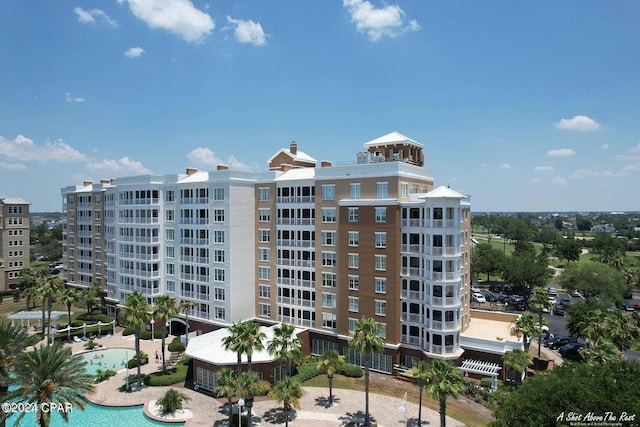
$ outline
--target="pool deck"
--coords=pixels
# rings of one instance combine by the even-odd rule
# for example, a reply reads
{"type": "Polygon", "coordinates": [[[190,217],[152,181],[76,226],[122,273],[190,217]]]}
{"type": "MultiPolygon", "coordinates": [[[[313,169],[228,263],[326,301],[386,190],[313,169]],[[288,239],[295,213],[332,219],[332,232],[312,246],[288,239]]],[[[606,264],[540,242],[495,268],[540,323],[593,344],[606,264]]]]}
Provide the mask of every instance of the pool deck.
{"type": "MultiPolygon", "coordinates": [[[[146,404],[162,397],[169,388],[178,389],[191,399],[184,403],[185,413],[194,416],[186,420],[162,418],[164,422],[179,421],[186,421],[186,427],[223,427],[228,417],[224,403],[226,399],[219,400],[202,393],[181,386],[167,387],[153,387],[143,386],[140,390],[129,392],[122,392],[117,389],[125,383],[126,369],[120,369],[115,377],[96,385],[94,394],[90,395],[88,399],[97,404],[111,406],[145,405],[145,413],[155,419],[153,408],[146,404]]],[[[293,420],[289,422],[289,426],[307,426],[311,427],[343,425],[349,420],[362,417],[364,404],[364,392],[334,388],[334,405],[327,407],[328,388],[304,387],[305,395],[300,399],[301,409],[296,411],[293,420]]],[[[370,410],[372,418],[381,427],[404,425],[404,414],[398,410],[403,396],[392,397],[370,393],[370,410]]],[[[255,400],[252,413],[254,426],[280,425],[276,419],[280,405],[273,400],[261,398],[255,400]]],[[[161,353],[161,340],[148,341],[140,340],[141,350],[150,355],[150,363],[141,368],[142,373],[151,373],[161,369],[162,363],[155,363],[155,352],[161,353]]],[[[122,337],[120,327],[110,339],[103,337],[96,340],[105,348],[135,348],[134,336],[122,337]]],[[[439,413],[423,406],[422,411],[422,421],[427,425],[439,425],[439,413]]],[[[418,407],[417,403],[406,403],[406,416],[417,421],[418,407]]],[[[71,347],[74,354],[85,350],[82,343],[65,344],[71,347]]],[[[447,416],[447,426],[454,427],[464,425],[454,419],[447,416]]],[[[135,374],[136,369],[129,369],[129,375],[135,374]]],[[[171,354],[167,350],[166,357],[171,354]]]]}

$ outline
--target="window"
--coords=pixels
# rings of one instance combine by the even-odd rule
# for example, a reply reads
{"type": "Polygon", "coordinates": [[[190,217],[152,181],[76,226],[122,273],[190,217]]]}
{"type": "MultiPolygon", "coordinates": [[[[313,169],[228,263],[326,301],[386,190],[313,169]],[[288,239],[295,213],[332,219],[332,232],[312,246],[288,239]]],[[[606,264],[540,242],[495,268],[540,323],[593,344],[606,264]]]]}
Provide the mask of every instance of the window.
{"type": "Polygon", "coordinates": [[[322,231],[322,244],[325,246],[335,246],[336,244],[336,232],[334,231],[322,231]]]}
{"type": "Polygon", "coordinates": [[[268,243],[270,240],[270,230],[268,229],[259,229],[259,242],[268,243]]]}
{"type": "Polygon", "coordinates": [[[348,208],[348,221],[351,222],[358,222],[359,218],[359,208],[355,207],[350,207],[352,208],[348,208]]]}
{"type": "Polygon", "coordinates": [[[335,198],[335,184],[330,184],[328,185],[322,185],[322,199],[325,200],[334,200],[335,198]]]}
{"type": "Polygon", "coordinates": [[[384,199],[388,198],[388,182],[378,182],[377,185],[377,198],[380,199],[384,199]]]}
{"type": "Polygon", "coordinates": [[[174,210],[166,210],[165,213],[165,220],[168,221],[173,221],[175,220],[174,215],[174,210]]]}
{"type": "Polygon", "coordinates": [[[225,308],[221,307],[214,307],[214,315],[215,319],[221,320],[225,320],[226,315],[225,310],[225,308]]]}
{"type": "Polygon", "coordinates": [[[169,264],[166,264],[166,274],[173,275],[175,275],[175,265],[171,263],[167,263],[169,264]]]}
{"type": "Polygon", "coordinates": [[[386,269],[386,255],[375,255],[375,270],[381,271],[385,271],[386,269]]]}
{"type": "Polygon", "coordinates": [[[331,267],[335,267],[336,265],[336,253],[334,252],[322,252],[322,265],[324,266],[331,267]]]}
{"type": "Polygon", "coordinates": [[[386,248],[386,232],[375,232],[375,247],[378,248],[386,248]]]}
{"type": "Polygon", "coordinates": [[[375,314],[379,316],[386,316],[386,301],[379,300],[375,300],[375,314]]]}
{"type": "Polygon", "coordinates": [[[224,282],[225,280],[225,270],[223,269],[215,268],[214,271],[214,280],[218,282],[224,282]]]}
{"type": "Polygon", "coordinates": [[[173,247],[169,247],[169,246],[165,248],[166,252],[166,257],[169,258],[174,258],[175,256],[175,248],[173,247]]]}
{"type": "Polygon", "coordinates": [[[270,278],[270,267],[259,266],[259,279],[264,280],[269,280],[270,278]]]}
{"type": "Polygon", "coordinates": [[[171,292],[175,293],[175,282],[173,281],[168,281],[170,280],[166,281],[166,290],[167,292],[171,292]]]}
{"type": "Polygon", "coordinates": [[[225,251],[223,250],[214,250],[214,261],[217,262],[221,263],[225,262],[225,251]]]}
{"type": "Polygon", "coordinates": [[[175,231],[174,229],[166,229],[165,232],[165,239],[168,241],[174,241],[175,231]]]}
{"type": "Polygon", "coordinates": [[[355,332],[357,321],[357,319],[351,318],[349,318],[348,321],[348,332],[351,333],[355,332]]]}
{"type": "Polygon", "coordinates": [[[270,249],[268,248],[259,248],[259,261],[270,261],[270,249]]]}
{"type": "Polygon", "coordinates": [[[349,231],[348,234],[348,241],[349,246],[353,246],[357,247],[359,243],[359,232],[355,231],[349,231]]]}
{"type": "Polygon", "coordinates": [[[214,243],[216,243],[221,244],[225,242],[225,232],[222,230],[214,230],[214,243]]]}
{"type": "Polygon", "coordinates": [[[336,286],[336,274],[334,273],[327,273],[323,272],[322,275],[322,286],[325,287],[335,288],[336,286]]]}
{"type": "Polygon", "coordinates": [[[375,210],[375,222],[378,223],[385,223],[386,221],[386,207],[376,207],[375,210]]]}
{"type": "Polygon", "coordinates": [[[350,275],[348,276],[349,286],[349,290],[353,290],[357,291],[359,288],[359,276],[357,275],[350,275]]]}
{"type": "Polygon", "coordinates": [[[165,201],[168,202],[172,202],[175,200],[174,191],[172,190],[169,190],[165,191],[165,201]]]}
{"type": "Polygon", "coordinates": [[[336,308],[336,295],[332,293],[322,293],[322,307],[327,308],[336,308]]]}
{"type": "Polygon", "coordinates": [[[225,199],[225,193],[224,188],[214,188],[214,200],[219,201],[221,201],[225,199]]]}
{"type": "Polygon", "coordinates": [[[351,268],[355,268],[353,269],[359,268],[359,254],[355,253],[349,253],[348,256],[348,267],[351,268]]]}
{"type": "Polygon", "coordinates": [[[215,209],[214,212],[214,222],[224,222],[225,218],[225,211],[222,209],[215,209]]]}
{"type": "Polygon", "coordinates": [[[269,222],[270,220],[270,209],[266,208],[260,208],[262,209],[258,209],[258,221],[261,222],[269,222]]]}
{"type": "Polygon", "coordinates": [[[361,195],[361,184],[359,183],[351,183],[350,186],[351,199],[360,199],[361,195]]]}
{"type": "Polygon", "coordinates": [[[263,284],[259,285],[259,297],[262,298],[267,298],[267,299],[271,297],[270,290],[270,286],[268,285],[261,285],[263,284]]]}
{"type": "Polygon", "coordinates": [[[325,223],[335,223],[336,221],[336,208],[322,208],[322,222],[325,223]]]}
{"type": "Polygon", "coordinates": [[[268,304],[260,303],[259,306],[259,315],[262,317],[270,317],[271,315],[271,306],[268,304]]]}
{"type": "Polygon", "coordinates": [[[386,323],[379,323],[379,330],[378,337],[385,339],[386,339],[387,331],[387,327],[386,323]]]}
{"type": "Polygon", "coordinates": [[[223,288],[215,288],[214,291],[214,299],[218,301],[225,301],[225,289],[223,288]]]}
{"type": "Polygon", "coordinates": [[[377,293],[386,294],[386,278],[375,278],[375,292],[377,293]]]}
{"type": "Polygon", "coordinates": [[[268,187],[260,187],[258,190],[258,197],[259,201],[269,201],[270,199],[270,188],[268,187]]]}
{"type": "Polygon", "coordinates": [[[400,184],[401,188],[401,198],[406,198],[408,194],[408,184],[403,182],[403,183],[400,184]]]}
{"type": "Polygon", "coordinates": [[[348,297],[348,300],[349,306],[348,310],[352,312],[358,312],[359,310],[359,298],[357,297],[348,297]]]}
{"type": "Polygon", "coordinates": [[[337,318],[336,314],[330,313],[322,313],[322,327],[325,328],[335,329],[336,327],[336,318],[337,318]]]}

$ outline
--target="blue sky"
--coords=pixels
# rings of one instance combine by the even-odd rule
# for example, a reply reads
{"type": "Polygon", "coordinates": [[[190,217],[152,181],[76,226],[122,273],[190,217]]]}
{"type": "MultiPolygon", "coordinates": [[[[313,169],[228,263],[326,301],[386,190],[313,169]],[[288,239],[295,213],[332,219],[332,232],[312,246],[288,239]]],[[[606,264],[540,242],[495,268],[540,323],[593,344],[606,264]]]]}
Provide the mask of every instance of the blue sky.
{"type": "Polygon", "coordinates": [[[295,139],[301,150],[319,160],[352,161],[367,141],[395,130],[425,144],[426,167],[433,170],[436,182],[470,195],[474,211],[640,211],[640,1],[553,2],[352,0],[209,1],[169,0],[4,0],[0,6],[0,196],[21,197],[32,203],[32,211],[61,211],[60,188],[88,180],[145,174],[183,173],[187,166],[213,170],[220,163],[247,170],[266,170],[266,159],[295,139]]]}

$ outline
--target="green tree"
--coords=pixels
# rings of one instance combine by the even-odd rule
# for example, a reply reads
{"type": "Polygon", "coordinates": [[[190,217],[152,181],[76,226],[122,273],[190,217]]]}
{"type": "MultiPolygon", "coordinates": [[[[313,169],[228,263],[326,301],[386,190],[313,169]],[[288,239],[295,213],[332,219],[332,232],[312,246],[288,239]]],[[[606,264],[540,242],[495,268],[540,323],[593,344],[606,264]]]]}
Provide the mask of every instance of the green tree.
{"type": "Polygon", "coordinates": [[[534,294],[529,300],[528,304],[538,315],[538,328],[537,332],[538,336],[538,358],[542,357],[541,356],[542,338],[542,328],[546,320],[543,316],[543,312],[546,310],[550,310],[553,306],[553,304],[549,299],[548,289],[539,287],[534,290],[534,294]]]}
{"type": "Polygon", "coordinates": [[[381,325],[372,318],[361,317],[356,323],[354,332],[350,336],[349,346],[353,348],[359,352],[362,358],[362,363],[364,368],[365,386],[365,415],[364,426],[370,426],[369,395],[370,371],[371,359],[373,354],[377,354],[382,352],[384,344],[384,340],[380,337],[381,325]]]}
{"type": "Polygon", "coordinates": [[[135,348],[137,363],[137,386],[139,390],[142,386],[141,366],[142,364],[140,346],[140,334],[152,318],[150,311],[150,306],[147,301],[147,298],[141,293],[136,291],[129,295],[122,309],[124,323],[129,327],[134,328],[135,340],[135,348]]]}
{"type": "Polygon", "coordinates": [[[75,290],[71,288],[64,288],[61,292],[59,296],[59,302],[65,305],[67,308],[68,321],[67,336],[68,341],[71,341],[71,319],[72,321],[71,314],[71,308],[73,304],[77,302],[77,294],[75,290]]]}
{"type": "Polygon", "coordinates": [[[241,340],[242,335],[244,332],[244,326],[242,322],[238,322],[240,323],[235,323],[227,328],[229,333],[230,334],[222,339],[222,343],[223,347],[226,351],[231,351],[236,353],[237,359],[237,363],[236,367],[237,377],[239,378],[241,374],[242,355],[244,351],[244,344],[241,340]]]}
{"type": "Polygon", "coordinates": [[[576,219],[576,226],[579,231],[590,231],[593,224],[591,220],[591,219],[583,217],[579,217],[577,218],[576,219]]]}
{"type": "Polygon", "coordinates": [[[516,388],[520,385],[522,378],[524,372],[527,367],[532,365],[532,359],[529,353],[519,349],[515,349],[504,354],[502,358],[505,368],[505,382],[507,379],[507,370],[512,370],[516,374],[514,379],[516,388]]]}
{"type": "Polygon", "coordinates": [[[548,281],[551,276],[551,272],[548,266],[547,256],[544,253],[536,254],[534,247],[528,248],[523,243],[518,251],[508,258],[504,265],[503,277],[505,281],[512,284],[516,292],[523,294],[529,294],[533,288],[542,286],[548,281]]]}
{"type": "Polygon", "coordinates": [[[153,313],[153,318],[158,320],[162,329],[162,337],[161,341],[162,353],[162,372],[166,373],[165,345],[167,332],[166,323],[168,321],[179,313],[179,308],[175,299],[167,295],[163,295],[156,298],[154,302],[153,313]]]}
{"type": "Polygon", "coordinates": [[[329,389],[329,405],[333,405],[333,395],[332,393],[333,379],[336,368],[337,370],[345,361],[344,356],[339,354],[336,350],[329,350],[324,353],[320,358],[317,365],[317,369],[322,370],[326,370],[327,374],[329,389]]]}
{"type": "MultiPolygon", "coordinates": [[[[86,362],[80,355],[72,355],[70,348],[60,348],[57,342],[51,346],[40,346],[30,352],[23,353],[21,357],[17,359],[14,370],[16,383],[19,387],[14,391],[9,393],[9,398],[16,401],[37,404],[36,421],[40,427],[49,427],[51,412],[43,409],[54,405],[61,409],[57,411],[68,423],[70,411],[82,410],[86,407],[87,401],[86,394],[94,391],[93,384],[93,376],[88,373],[85,368],[86,362]]],[[[17,418],[14,425],[18,424],[26,412],[21,412],[17,418]]]]}
{"type": "Polygon", "coordinates": [[[589,347],[583,348],[579,350],[581,357],[589,363],[607,363],[612,361],[621,359],[624,357],[620,350],[612,342],[605,339],[599,339],[589,343],[589,347]]]}
{"type": "Polygon", "coordinates": [[[279,402],[283,403],[283,409],[285,417],[285,426],[288,427],[288,423],[291,417],[290,411],[294,408],[300,409],[300,404],[299,399],[304,395],[304,391],[300,385],[299,381],[296,380],[291,377],[286,377],[280,381],[269,391],[269,396],[279,402]]]}
{"type": "Polygon", "coordinates": [[[252,418],[251,411],[252,409],[254,397],[268,393],[271,387],[269,383],[266,381],[261,380],[258,372],[248,371],[241,374],[238,379],[238,384],[237,393],[245,399],[245,403],[248,415],[247,416],[250,421],[252,418]]]}
{"type": "Polygon", "coordinates": [[[585,414],[589,412],[596,414],[615,413],[640,414],[640,388],[637,383],[640,376],[640,363],[614,360],[606,363],[566,363],[543,375],[536,375],[525,382],[522,386],[506,395],[506,399],[494,412],[494,420],[490,425],[494,427],[516,426],[521,427],[554,427],[558,425],[570,425],[566,418],[568,413],[585,414]]]}
{"type": "Polygon", "coordinates": [[[626,285],[622,273],[614,268],[610,267],[598,262],[589,261],[568,265],[559,278],[561,286],[570,292],[578,289],[586,299],[599,299],[605,303],[612,304],[621,302],[626,289],[626,285]]]}
{"type": "Polygon", "coordinates": [[[50,344],[51,332],[51,314],[54,302],[58,296],[63,285],[61,279],[55,276],[49,275],[44,269],[38,276],[38,292],[40,299],[41,297],[43,338],[46,338],[46,342],[50,344]]]}
{"type": "Polygon", "coordinates": [[[491,275],[502,271],[505,260],[505,256],[503,252],[498,249],[493,248],[492,244],[486,243],[479,243],[474,249],[472,255],[472,268],[474,272],[478,274],[483,273],[487,275],[487,281],[489,281],[491,275]]]}
{"type": "Polygon", "coordinates": [[[232,398],[236,395],[238,388],[238,378],[230,368],[224,367],[216,372],[216,382],[214,388],[214,392],[217,397],[227,397],[228,401],[228,405],[229,423],[231,423],[231,417],[233,416],[232,405],[232,398]]]}
{"type": "Polygon", "coordinates": [[[582,250],[582,243],[573,236],[573,233],[563,238],[559,238],[556,243],[554,254],[560,259],[566,259],[567,262],[574,261],[578,261],[582,250]]]}
{"type": "Polygon", "coordinates": [[[431,379],[432,374],[431,372],[432,368],[429,363],[423,360],[418,360],[414,365],[408,372],[413,379],[413,384],[418,387],[419,391],[419,403],[418,422],[418,426],[422,426],[422,417],[421,419],[422,412],[423,392],[425,387],[431,379]]]}
{"type": "Polygon", "coordinates": [[[191,301],[187,300],[181,300],[179,304],[179,308],[182,313],[184,313],[185,317],[186,330],[185,341],[187,346],[188,346],[189,334],[189,315],[191,311],[195,306],[195,303],[191,301]]]}
{"type": "Polygon", "coordinates": [[[267,349],[270,355],[274,356],[281,361],[282,365],[288,367],[285,376],[292,376],[292,365],[294,361],[299,359],[302,353],[302,344],[300,340],[295,334],[295,327],[292,325],[283,323],[279,326],[274,328],[274,333],[273,338],[268,342],[267,349]]]}
{"type": "Polygon", "coordinates": [[[524,349],[528,352],[530,347],[531,338],[539,333],[540,329],[538,325],[538,320],[534,314],[525,310],[516,320],[513,325],[513,331],[517,334],[521,334],[523,338],[524,349]]]}
{"type": "Polygon", "coordinates": [[[31,268],[27,268],[20,271],[20,275],[19,288],[21,293],[26,300],[26,311],[30,311],[31,305],[37,297],[38,293],[38,276],[36,272],[31,268]]]}
{"type": "MultiPolygon", "coordinates": [[[[9,386],[12,382],[11,376],[16,360],[20,357],[27,346],[27,335],[25,330],[20,327],[13,326],[7,323],[0,322],[0,402],[4,402],[8,392],[9,386]]],[[[5,416],[4,412],[0,412],[0,426],[4,427],[5,423],[5,416]]]]}
{"type": "Polygon", "coordinates": [[[446,360],[434,359],[430,365],[430,369],[426,375],[426,391],[435,399],[439,402],[439,407],[440,423],[441,427],[446,427],[446,403],[449,396],[456,398],[464,390],[465,386],[464,379],[460,371],[450,361],[446,360]]]}
{"type": "Polygon", "coordinates": [[[267,336],[261,329],[260,325],[254,321],[243,322],[243,330],[241,336],[241,344],[243,351],[247,356],[247,370],[252,371],[252,358],[254,351],[261,351],[265,349],[264,342],[267,336]]]}
{"type": "Polygon", "coordinates": [[[557,231],[551,228],[543,227],[537,230],[536,241],[542,244],[545,250],[553,249],[558,241],[559,235],[557,231]]]}
{"type": "Polygon", "coordinates": [[[169,389],[164,395],[163,397],[157,400],[157,404],[161,409],[161,415],[164,416],[176,414],[174,413],[183,409],[183,402],[191,400],[188,396],[183,393],[179,392],[174,389],[169,389]]]}
{"type": "Polygon", "coordinates": [[[80,294],[81,298],[87,309],[87,314],[91,314],[97,302],[98,297],[97,288],[92,285],[82,289],[80,294]]]}

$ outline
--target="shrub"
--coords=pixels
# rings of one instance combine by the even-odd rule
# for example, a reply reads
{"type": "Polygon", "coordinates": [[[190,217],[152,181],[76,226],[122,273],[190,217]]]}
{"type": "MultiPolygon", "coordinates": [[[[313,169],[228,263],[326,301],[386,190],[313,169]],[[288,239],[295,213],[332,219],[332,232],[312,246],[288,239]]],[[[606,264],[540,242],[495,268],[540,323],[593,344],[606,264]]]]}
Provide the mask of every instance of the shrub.
{"type": "Polygon", "coordinates": [[[150,340],[151,338],[151,332],[149,331],[144,330],[140,332],[140,339],[143,340],[150,340]]]}
{"type": "Polygon", "coordinates": [[[297,366],[297,374],[292,377],[297,380],[301,383],[317,376],[323,372],[317,368],[317,363],[313,362],[306,364],[297,366]]]}
{"type": "Polygon", "coordinates": [[[93,314],[83,313],[78,315],[77,314],[76,319],[79,320],[84,321],[84,323],[96,323],[99,321],[103,323],[109,323],[115,320],[111,317],[107,315],[101,314],[93,314]]]}
{"type": "Polygon", "coordinates": [[[190,359],[184,359],[173,367],[168,369],[166,374],[164,374],[160,371],[145,376],[144,380],[146,385],[155,386],[168,386],[185,382],[190,363],[190,359]]]}
{"type": "Polygon", "coordinates": [[[183,401],[189,401],[190,399],[188,396],[173,389],[171,389],[166,392],[164,396],[157,401],[158,406],[160,406],[162,416],[173,414],[177,411],[183,409],[183,401]]]}
{"type": "Polygon", "coordinates": [[[83,346],[88,349],[91,350],[98,347],[102,347],[102,345],[92,339],[88,340],[83,346]]]}
{"type": "Polygon", "coordinates": [[[133,328],[125,328],[122,332],[123,336],[127,336],[131,335],[135,333],[135,329],[133,328]]]}
{"type": "MultiPolygon", "coordinates": [[[[127,366],[129,368],[133,368],[138,366],[137,363],[137,358],[134,354],[134,357],[128,361],[127,366]]],[[[141,359],[141,365],[145,365],[148,364],[148,355],[145,353],[141,351],[140,353],[141,359]]]]}
{"type": "Polygon", "coordinates": [[[96,374],[95,381],[97,383],[102,382],[109,379],[111,377],[116,375],[116,372],[113,370],[109,370],[111,369],[104,370],[98,369],[96,374]]]}
{"type": "Polygon", "coordinates": [[[337,373],[349,377],[357,378],[361,377],[365,374],[364,373],[363,369],[359,366],[348,363],[344,363],[337,371],[337,373]]]}
{"type": "Polygon", "coordinates": [[[180,337],[175,337],[168,346],[168,351],[171,352],[182,352],[186,349],[184,345],[181,341],[180,337]]]}

